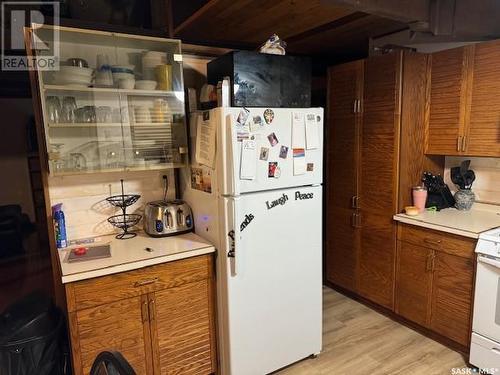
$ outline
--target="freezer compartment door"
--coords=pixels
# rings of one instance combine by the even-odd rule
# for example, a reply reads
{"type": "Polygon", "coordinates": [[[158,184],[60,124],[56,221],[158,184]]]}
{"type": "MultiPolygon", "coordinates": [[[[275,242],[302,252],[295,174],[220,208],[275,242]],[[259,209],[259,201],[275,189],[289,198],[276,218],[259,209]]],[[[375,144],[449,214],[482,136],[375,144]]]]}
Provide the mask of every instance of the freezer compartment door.
{"type": "Polygon", "coordinates": [[[218,258],[218,275],[224,275],[219,290],[224,294],[220,303],[221,315],[225,321],[220,325],[225,326],[222,342],[223,367],[227,373],[240,375],[268,373],[321,351],[322,325],[322,187],[316,186],[247,194],[236,198],[224,198],[226,243],[225,248],[218,258]]]}
{"type": "Polygon", "coordinates": [[[213,118],[219,122],[217,145],[218,162],[217,167],[221,172],[220,191],[221,195],[238,195],[244,193],[316,184],[321,184],[323,179],[323,108],[299,108],[295,109],[275,108],[250,108],[246,114],[244,108],[219,108],[214,111],[213,118]],[[246,139],[253,141],[254,150],[245,152],[246,139]],[[294,115],[298,117],[298,126],[292,126],[294,115]],[[239,124],[238,118],[241,122],[242,114],[246,118],[245,125],[239,124]]]}

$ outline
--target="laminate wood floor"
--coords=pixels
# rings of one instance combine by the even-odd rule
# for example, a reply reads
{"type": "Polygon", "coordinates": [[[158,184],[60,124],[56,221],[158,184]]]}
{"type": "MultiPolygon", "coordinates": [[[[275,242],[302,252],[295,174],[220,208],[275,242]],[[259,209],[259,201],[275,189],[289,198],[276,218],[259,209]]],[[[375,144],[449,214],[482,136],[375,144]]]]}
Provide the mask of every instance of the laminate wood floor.
{"type": "Polygon", "coordinates": [[[451,375],[453,368],[459,368],[468,367],[462,355],[420,334],[329,288],[324,287],[323,296],[324,305],[323,326],[323,351],[317,358],[304,360],[275,373],[281,375],[324,375],[451,375]]]}

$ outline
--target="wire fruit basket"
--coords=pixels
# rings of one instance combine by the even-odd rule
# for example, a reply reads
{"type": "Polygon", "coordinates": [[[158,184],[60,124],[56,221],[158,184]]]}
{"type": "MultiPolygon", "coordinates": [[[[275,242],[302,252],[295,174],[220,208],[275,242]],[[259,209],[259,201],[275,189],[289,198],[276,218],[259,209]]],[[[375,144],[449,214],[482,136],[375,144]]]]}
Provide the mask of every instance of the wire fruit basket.
{"type": "Polygon", "coordinates": [[[127,239],[135,237],[137,234],[128,230],[138,224],[142,217],[141,215],[137,214],[126,214],[126,208],[137,202],[141,195],[133,194],[124,194],[123,178],[121,181],[121,188],[122,194],[113,196],[106,198],[106,199],[112,206],[118,207],[122,210],[122,214],[112,216],[107,219],[107,221],[114,226],[124,231],[114,236],[118,239],[127,239]]]}

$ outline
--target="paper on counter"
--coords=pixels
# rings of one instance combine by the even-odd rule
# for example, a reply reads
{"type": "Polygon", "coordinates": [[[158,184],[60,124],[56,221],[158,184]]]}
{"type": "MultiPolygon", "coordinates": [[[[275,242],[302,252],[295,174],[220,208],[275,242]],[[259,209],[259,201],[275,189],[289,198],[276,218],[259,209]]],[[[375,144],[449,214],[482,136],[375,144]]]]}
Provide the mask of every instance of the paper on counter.
{"type": "Polygon", "coordinates": [[[300,148],[304,149],[306,147],[305,142],[305,128],[304,117],[303,113],[295,112],[292,115],[292,148],[300,148]]]}
{"type": "Polygon", "coordinates": [[[319,148],[319,126],[315,114],[307,114],[306,117],[305,127],[306,139],[306,149],[315,149],[319,148]]]}
{"type": "Polygon", "coordinates": [[[199,115],[197,119],[196,144],[196,161],[200,164],[205,165],[213,169],[215,159],[216,125],[215,121],[210,121],[210,113],[207,111],[199,115]]]}
{"type": "Polygon", "coordinates": [[[240,166],[240,179],[245,180],[251,180],[255,179],[256,174],[257,160],[257,153],[256,140],[246,139],[242,141],[241,155],[240,166]]]}
{"type": "Polygon", "coordinates": [[[301,175],[306,173],[307,166],[306,163],[305,152],[304,148],[294,148],[293,151],[293,171],[294,175],[301,175]]]}

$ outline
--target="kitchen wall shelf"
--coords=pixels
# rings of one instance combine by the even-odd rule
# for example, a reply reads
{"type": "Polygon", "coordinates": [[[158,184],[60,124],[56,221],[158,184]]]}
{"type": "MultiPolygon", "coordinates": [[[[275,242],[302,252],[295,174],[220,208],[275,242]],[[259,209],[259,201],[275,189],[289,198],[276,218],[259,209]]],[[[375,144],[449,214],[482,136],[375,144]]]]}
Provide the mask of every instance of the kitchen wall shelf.
{"type": "Polygon", "coordinates": [[[120,128],[124,125],[121,123],[49,123],[48,126],[51,129],[56,128],[67,129],[76,128],[74,129],[81,128],[86,128],[107,127],[120,127],[120,128]]]}
{"type": "MultiPolygon", "coordinates": [[[[43,128],[49,163],[49,172],[52,176],[103,172],[164,169],[183,167],[187,162],[187,133],[185,115],[181,44],[178,40],[112,33],[46,25],[38,25],[30,32],[36,34],[36,38],[26,38],[34,43],[40,40],[50,48],[59,46],[59,62],[61,66],[70,65],[70,59],[84,60],[87,69],[75,67],[60,69],[53,71],[39,71],[33,76],[39,88],[39,102],[43,123],[38,125],[43,128]],[[118,88],[117,78],[125,79],[123,75],[128,79],[157,81],[157,90],[124,89],[118,88]],[[99,77],[114,81],[113,87],[93,87],[99,77]],[[57,46],[53,39],[54,31],[60,33],[57,46]],[[116,73],[106,72],[110,65],[116,73]]],[[[40,58],[49,52],[45,49],[37,48],[37,44],[28,47],[28,54],[40,58]]]]}
{"type": "Polygon", "coordinates": [[[178,97],[182,100],[184,100],[184,95],[183,91],[173,91],[151,90],[129,89],[122,89],[110,87],[82,87],[67,85],[59,85],[47,84],[43,86],[43,90],[46,91],[52,90],[55,91],[79,92],[100,93],[109,93],[130,95],[159,96],[157,97],[166,96],[178,97]]]}

